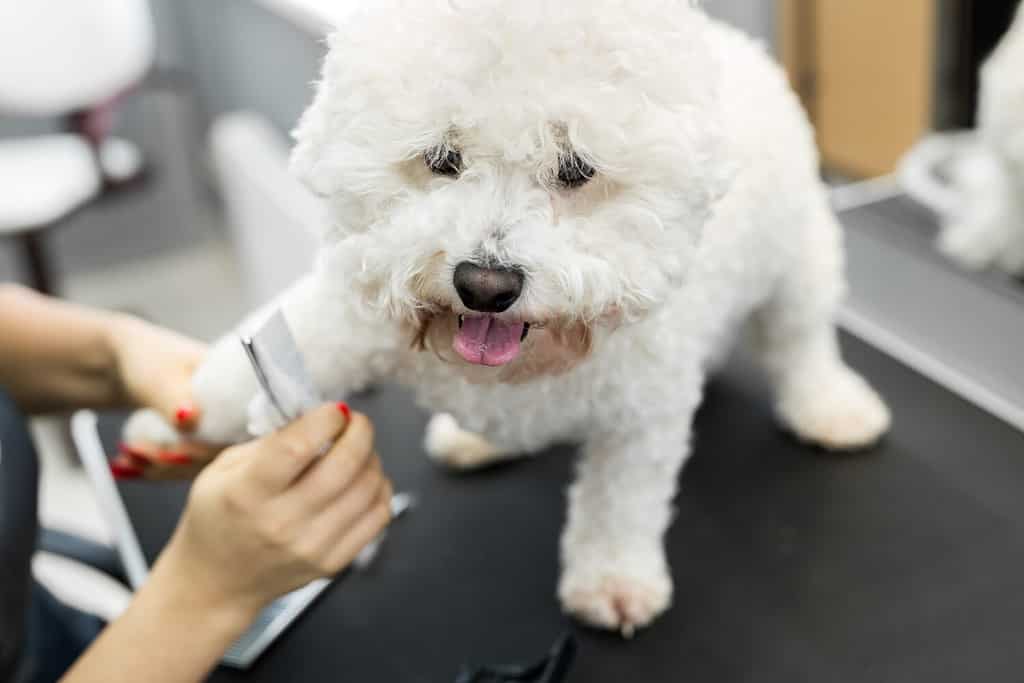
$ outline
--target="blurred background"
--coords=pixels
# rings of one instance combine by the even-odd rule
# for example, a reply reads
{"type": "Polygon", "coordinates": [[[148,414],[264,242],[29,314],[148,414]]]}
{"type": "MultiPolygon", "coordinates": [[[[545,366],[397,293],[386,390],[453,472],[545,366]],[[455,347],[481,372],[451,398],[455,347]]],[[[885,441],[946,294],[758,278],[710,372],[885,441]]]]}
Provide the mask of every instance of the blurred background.
{"type": "MultiPolygon", "coordinates": [[[[133,309],[190,333],[207,337],[223,329],[253,297],[240,290],[237,236],[226,221],[223,183],[218,182],[211,131],[218,120],[234,111],[252,114],[248,134],[267,135],[264,141],[287,145],[286,135],[308,101],[322,51],[321,40],[335,16],[342,16],[354,0],[153,0],[149,2],[97,0],[77,4],[99,24],[105,12],[114,26],[118,14],[146,10],[151,26],[133,26],[130,30],[151,32],[152,48],[129,53],[139,66],[92,102],[68,102],[75,111],[27,111],[0,93],[0,139],[7,141],[67,129],[70,114],[107,105],[113,97],[111,133],[138,145],[148,180],[136,188],[78,204],[42,235],[44,258],[63,295],[93,303],[133,309]],[[190,291],[203,292],[203,305],[187,311],[181,306],[190,291]]],[[[971,128],[976,122],[980,67],[1010,25],[1017,0],[906,0],[902,2],[822,0],[706,0],[707,10],[758,37],[784,64],[818,131],[824,167],[838,181],[892,174],[911,147],[932,130],[971,128]]],[[[32,281],[23,246],[0,238],[0,279],[32,281]]],[[[8,78],[35,78],[26,62],[6,59],[8,78]]],[[[31,34],[31,22],[25,20],[25,55],[47,37],[31,34]]],[[[118,42],[120,26],[107,37],[98,25],[95,39],[118,42]]],[[[29,12],[9,2],[9,12],[29,12]]]]}
{"type": "MultiPolygon", "coordinates": [[[[319,206],[285,171],[289,131],[310,99],[329,26],[360,0],[39,0],[27,3],[8,0],[0,7],[0,281],[19,281],[89,305],[125,310],[204,339],[213,338],[308,267],[315,245],[307,229],[321,219],[319,206]],[[45,48],[52,41],[71,41],[77,48],[65,60],[45,48]]],[[[844,327],[1016,426],[1024,428],[1024,375],[1013,340],[1024,338],[1024,290],[1020,286],[1024,249],[1024,214],[1005,204],[1024,190],[998,136],[985,134],[983,67],[1007,36],[1019,3],[1014,0],[705,0],[706,10],[757,37],[783,64],[818,131],[824,174],[836,188],[835,200],[847,230],[851,294],[842,319],[844,327]],[[964,229],[969,204],[988,222],[964,229]],[[992,196],[991,187],[1019,188],[992,196]],[[969,194],[980,185],[982,200],[969,194]]],[[[42,513],[44,523],[105,538],[86,485],[62,450],[60,429],[41,430],[47,464],[42,513]]],[[[1024,91],[1021,50],[1002,49],[1009,65],[995,70],[1000,92],[1024,91]]],[[[1013,111],[997,101],[988,110],[1013,111]]]]}
{"type": "Polygon", "coordinates": [[[854,177],[869,177],[893,172],[909,149],[931,130],[972,128],[976,123],[981,66],[1011,26],[1018,0],[904,0],[895,4],[871,0],[844,2],[832,0],[781,0],[776,13],[779,54],[818,131],[823,161],[828,169],[854,177]]]}

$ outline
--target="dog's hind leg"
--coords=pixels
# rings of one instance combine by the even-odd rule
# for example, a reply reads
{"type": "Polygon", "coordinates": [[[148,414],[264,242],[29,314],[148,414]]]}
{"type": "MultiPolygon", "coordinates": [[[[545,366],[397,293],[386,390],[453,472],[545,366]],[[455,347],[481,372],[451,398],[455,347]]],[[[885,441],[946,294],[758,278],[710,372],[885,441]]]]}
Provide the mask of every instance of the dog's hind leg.
{"type": "Polygon", "coordinates": [[[424,447],[431,459],[454,469],[469,470],[481,468],[494,463],[514,457],[513,454],[507,453],[478,434],[462,429],[454,417],[448,414],[435,414],[429,422],[424,439],[424,447]]]}
{"type": "Polygon", "coordinates": [[[844,287],[840,226],[823,197],[808,213],[811,220],[805,231],[805,242],[797,248],[774,293],[754,316],[751,329],[755,349],[773,382],[776,396],[776,412],[782,424],[800,439],[835,451],[854,450],[870,446],[879,440],[890,426],[890,413],[884,402],[865,380],[845,364],[840,355],[835,318],[844,287]]]}

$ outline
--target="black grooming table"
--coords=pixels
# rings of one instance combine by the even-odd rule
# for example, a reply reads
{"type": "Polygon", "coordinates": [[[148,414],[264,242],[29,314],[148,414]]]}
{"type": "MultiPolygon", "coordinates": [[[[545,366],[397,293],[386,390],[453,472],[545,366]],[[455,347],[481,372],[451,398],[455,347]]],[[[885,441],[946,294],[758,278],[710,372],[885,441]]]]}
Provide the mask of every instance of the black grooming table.
{"type": "MultiPolygon", "coordinates": [[[[750,683],[943,682],[1020,680],[1024,667],[1024,436],[860,342],[845,338],[846,357],[884,392],[895,413],[895,429],[880,447],[862,456],[833,457],[797,444],[776,429],[763,380],[740,358],[712,383],[697,422],[696,452],[682,476],[677,518],[667,538],[676,591],[674,609],[631,641],[581,628],[579,657],[570,680],[576,683],[750,683]]],[[[341,579],[248,673],[219,670],[213,680],[451,683],[463,663],[527,663],[543,654],[566,624],[554,595],[558,570],[557,549],[574,452],[566,448],[488,472],[459,476],[430,464],[419,445],[426,418],[400,390],[386,388],[353,402],[377,421],[380,450],[398,489],[417,493],[421,505],[394,526],[383,553],[369,573],[341,579]]],[[[186,492],[181,488],[135,483],[123,487],[147,553],[153,558],[170,534],[186,492]]]]}

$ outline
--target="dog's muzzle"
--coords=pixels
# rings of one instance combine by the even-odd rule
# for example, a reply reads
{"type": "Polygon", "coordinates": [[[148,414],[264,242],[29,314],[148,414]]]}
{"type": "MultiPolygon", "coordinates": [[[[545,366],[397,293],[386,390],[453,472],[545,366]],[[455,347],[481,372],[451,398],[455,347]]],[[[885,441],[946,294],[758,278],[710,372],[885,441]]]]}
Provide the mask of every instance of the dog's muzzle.
{"type": "Polygon", "coordinates": [[[468,262],[462,262],[455,268],[454,285],[463,304],[471,311],[480,315],[460,315],[458,332],[454,341],[454,350],[465,360],[474,364],[496,367],[508,364],[518,356],[529,329],[527,323],[502,319],[496,316],[510,309],[521,296],[526,278],[520,269],[499,267],[484,267],[468,262]]]}

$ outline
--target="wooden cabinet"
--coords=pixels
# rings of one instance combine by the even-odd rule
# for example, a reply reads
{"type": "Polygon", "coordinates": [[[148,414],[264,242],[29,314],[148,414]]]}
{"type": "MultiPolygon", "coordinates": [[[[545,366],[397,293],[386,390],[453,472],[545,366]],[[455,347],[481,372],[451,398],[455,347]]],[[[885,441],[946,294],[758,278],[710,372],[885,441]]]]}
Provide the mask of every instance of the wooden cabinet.
{"type": "Polygon", "coordinates": [[[892,172],[902,155],[932,126],[936,92],[938,11],[938,0],[781,0],[779,21],[782,58],[816,126],[825,167],[857,178],[892,172]]]}

